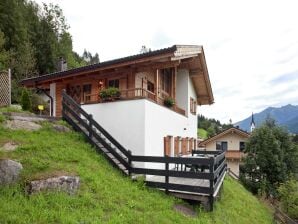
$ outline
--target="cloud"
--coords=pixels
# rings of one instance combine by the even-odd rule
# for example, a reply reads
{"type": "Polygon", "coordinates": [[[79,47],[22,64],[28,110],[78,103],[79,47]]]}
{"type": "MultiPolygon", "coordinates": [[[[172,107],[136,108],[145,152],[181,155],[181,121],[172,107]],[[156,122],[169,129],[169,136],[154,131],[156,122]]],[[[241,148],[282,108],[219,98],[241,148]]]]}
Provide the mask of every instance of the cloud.
{"type": "MultiPolygon", "coordinates": [[[[295,70],[295,71],[281,75],[280,76],[275,78],[270,81],[271,84],[289,83],[292,81],[297,80],[298,80],[298,70],[295,70]]],[[[298,88],[298,86],[295,87],[298,88]]]]}
{"type": "Polygon", "coordinates": [[[198,107],[198,111],[208,117],[212,117],[227,123],[231,117],[234,122],[251,115],[252,111],[257,112],[271,105],[283,105],[297,102],[297,90],[298,82],[296,73],[298,62],[298,21],[297,4],[295,0],[276,1],[264,0],[239,1],[235,0],[217,1],[190,0],[186,2],[175,0],[157,1],[133,0],[129,1],[113,0],[108,1],[86,0],[84,2],[67,0],[37,0],[37,2],[53,2],[60,5],[71,27],[70,31],[73,37],[75,51],[82,53],[85,47],[90,51],[99,53],[101,61],[138,53],[142,45],[154,49],[166,47],[176,44],[194,44],[203,45],[212,86],[215,97],[215,105],[198,107]]]}

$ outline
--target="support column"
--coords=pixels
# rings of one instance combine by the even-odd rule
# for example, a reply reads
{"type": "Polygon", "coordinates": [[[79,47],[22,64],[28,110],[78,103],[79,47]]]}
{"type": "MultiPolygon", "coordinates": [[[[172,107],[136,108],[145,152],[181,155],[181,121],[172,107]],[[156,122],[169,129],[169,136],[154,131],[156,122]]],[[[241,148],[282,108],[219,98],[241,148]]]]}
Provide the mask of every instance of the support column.
{"type": "Polygon", "coordinates": [[[159,69],[156,69],[155,78],[155,86],[154,90],[155,96],[155,101],[158,102],[158,96],[159,92],[158,94],[159,90],[159,69]]]}
{"type": "Polygon", "coordinates": [[[56,115],[56,83],[51,83],[50,86],[50,96],[51,96],[53,100],[52,104],[53,108],[51,108],[51,111],[53,111],[53,114],[50,115],[55,117],[56,115]]]}

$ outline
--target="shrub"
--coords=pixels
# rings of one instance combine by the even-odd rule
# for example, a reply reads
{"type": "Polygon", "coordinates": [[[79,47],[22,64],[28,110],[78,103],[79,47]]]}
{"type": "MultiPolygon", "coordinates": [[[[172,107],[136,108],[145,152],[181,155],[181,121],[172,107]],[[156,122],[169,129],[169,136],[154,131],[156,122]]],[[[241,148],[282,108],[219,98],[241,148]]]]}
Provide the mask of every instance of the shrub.
{"type": "Polygon", "coordinates": [[[21,105],[23,110],[30,111],[32,106],[32,103],[30,98],[29,91],[27,89],[23,89],[21,99],[21,105]]]}
{"type": "Polygon", "coordinates": [[[290,179],[279,186],[278,191],[280,197],[281,207],[282,205],[282,210],[287,213],[290,217],[294,219],[298,219],[298,181],[293,178],[290,179]]]}
{"type": "Polygon", "coordinates": [[[101,90],[99,94],[99,95],[102,99],[111,98],[120,97],[121,94],[118,88],[113,87],[109,87],[109,88],[101,90]]]}
{"type": "Polygon", "coordinates": [[[39,95],[35,93],[33,93],[31,97],[32,106],[31,111],[34,113],[39,114],[40,112],[38,108],[38,105],[43,105],[44,107],[44,111],[42,111],[42,114],[49,114],[49,104],[39,95]]]}
{"type": "Polygon", "coordinates": [[[175,100],[173,98],[169,97],[168,97],[164,99],[164,105],[168,107],[171,107],[175,105],[175,100]]]}

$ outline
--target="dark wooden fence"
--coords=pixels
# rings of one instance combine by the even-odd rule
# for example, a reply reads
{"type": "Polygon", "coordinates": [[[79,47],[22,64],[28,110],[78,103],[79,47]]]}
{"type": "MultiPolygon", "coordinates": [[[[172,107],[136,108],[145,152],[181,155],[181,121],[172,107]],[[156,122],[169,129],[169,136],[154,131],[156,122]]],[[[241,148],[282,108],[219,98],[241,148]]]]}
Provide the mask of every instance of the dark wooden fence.
{"type": "Polygon", "coordinates": [[[286,224],[298,224],[298,223],[297,219],[296,221],[292,219],[286,214],[283,212],[278,208],[274,206],[275,211],[274,216],[275,220],[279,223],[286,224]]]}
{"type": "Polygon", "coordinates": [[[152,181],[146,180],[146,185],[154,188],[163,189],[167,192],[177,191],[187,193],[202,194],[209,197],[211,211],[213,208],[213,202],[214,196],[218,190],[223,180],[226,170],[225,156],[224,152],[218,151],[214,152],[196,151],[192,151],[193,155],[204,155],[200,157],[190,157],[186,158],[182,157],[176,157],[144,156],[134,155],[128,150],[127,150],[102,127],[94,120],[92,116],[85,111],[69,96],[63,91],[62,95],[63,97],[62,103],[63,107],[62,114],[63,118],[76,130],[84,134],[90,144],[91,144],[111,162],[111,164],[118,168],[126,175],[147,175],[164,177],[163,181],[152,181]],[[203,180],[209,180],[209,186],[197,186],[180,183],[174,183],[170,181],[170,178],[187,178],[203,180]],[[150,168],[142,168],[135,165],[139,163],[145,164],[152,163],[159,164],[158,169],[150,168]],[[200,169],[204,169],[206,172],[199,172],[200,169]],[[179,165],[185,169],[178,169],[179,165]],[[177,169],[172,169],[174,165],[177,169]]]}

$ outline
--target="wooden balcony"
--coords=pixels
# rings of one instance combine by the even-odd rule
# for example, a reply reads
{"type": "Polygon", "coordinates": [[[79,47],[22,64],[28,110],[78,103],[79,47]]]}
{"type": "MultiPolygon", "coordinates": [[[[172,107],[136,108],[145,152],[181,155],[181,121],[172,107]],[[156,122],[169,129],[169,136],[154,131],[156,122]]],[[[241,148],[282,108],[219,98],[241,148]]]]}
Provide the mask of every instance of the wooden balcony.
{"type": "Polygon", "coordinates": [[[154,93],[143,88],[132,88],[134,89],[130,89],[120,90],[120,96],[107,99],[101,99],[99,95],[97,94],[85,94],[83,98],[83,102],[80,103],[83,104],[87,104],[104,103],[111,102],[128,100],[141,99],[147,99],[153,102],[163,106],[176,112],[182,115],[186,116],[185,110],[175,105],[172,107],[168,107],[164,106],[164,99],[169,96],[169,95],[164,92],[163,92],[158,96],[154,93]]]}
{"type": "Polygon", "coordinates": [[[226,159],[236,160],[240,160],[244,157],[244,153],[238,150],[229,150],[225,152],[225,155],[226,159]]]}

